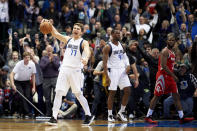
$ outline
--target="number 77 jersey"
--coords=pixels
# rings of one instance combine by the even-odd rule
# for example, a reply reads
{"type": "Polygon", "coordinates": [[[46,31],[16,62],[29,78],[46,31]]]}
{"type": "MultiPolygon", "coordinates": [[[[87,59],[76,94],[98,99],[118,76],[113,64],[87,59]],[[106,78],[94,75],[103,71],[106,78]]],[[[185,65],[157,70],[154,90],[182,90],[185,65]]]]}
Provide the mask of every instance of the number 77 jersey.
{"type": "Polygon", "coordinates": [[[75,40],[72,38],[70,39],[69,39],[67,43],[66,48],[64,55],[64,58],[61,66],[64,67],[80,68],[81,68],[81,64],[82,52],[82,46],[83,40],[82,38],[75,40]]]}

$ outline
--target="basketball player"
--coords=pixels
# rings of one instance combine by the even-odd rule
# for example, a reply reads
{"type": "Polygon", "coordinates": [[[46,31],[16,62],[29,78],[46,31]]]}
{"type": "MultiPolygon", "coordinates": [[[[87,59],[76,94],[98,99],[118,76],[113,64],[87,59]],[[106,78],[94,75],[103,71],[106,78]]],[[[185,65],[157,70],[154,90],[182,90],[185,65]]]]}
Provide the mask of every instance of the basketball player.
{"type": "MultiPolygon", "coordinates": [[[[86,99],[83,95],[83,93],[81,89],[82,85],[83,75],[81,71],[81,65],[87,65],[88,60],[90,56],[90,52],[89,45],[87,41],[81,38],[83,30],[83,25],[79,23],[75,23],[73,29],[72,33],[72,37],[68,36],[65,36],[61,35],[52,25],[52,30],[51,34],[56,38],[65,43],[66,43],[66,49],[65,51],[63,60],[58,77],[55,92],[56,90],[56,93],[53,105],[53,113],[51,118],[47,123],[50,125],[57,125],[57,117],[60,107],[62,103],[62,96],[66,96],[67,92],[71,86],[72,92],[73,92],[80,103],[85,112],[85,119],[83,123],[85,125],[89,125],[93,122],[94,116],[91,115],[88,103],[86,99]],[[83,53],[83,58],[82,56],[83,53]]],[[[47,21],[49,20],[44,20],[41,22],[47,21]]]]}
{"type": "Polygon", "coordinates": [[[128,100],[130,93],[130,87],[131,85],[127,74],[128,74],[130,70],[130,66],[127,55],[126,55],[120,42],[119,43],[120,37],[120,31],[117,29],[113,29],[112,32],[112,41],[110,42],[104,47],[103,52],[103,60],[104,72],[106,76],[106,82],[108,83],[109,87],[108,106],[108,121],[110,122],[114,122],[115,120],[113,116],[112,111],[113,103],[115,94],[118,86],[122,90],[124,90],[124,95],[123,95],[121,107],[117,115],[123,122],[127,121],[127,119],[124,113],[125,113],[125,109],[128,102],[128,100]]]}
{"type": "Polygon", "coordinates": [[[145,122],[147,122],[153,124],[157,124],[157,121],[153,121],[151,117],[152,117],[153,112],[157,102],[158,102],[159,98],[164,94],[172,93],[172,96],[177,107],[180,120],[180,124],[188,122],[193,120],[193,118],[184,118],[183,110],[180,101],[180,96],[179,96],[176,83],[178,80],[177,76],[173,73],[173,68],[175,61],[175,55],[172,49],[174,47],[175,43],[175,37],[173,33],[169,33],[167,36],[167,47],[164,48],[161,53],[159,58],[158,67],[158,71],[156,75],[156,83],[154,92],[154,96],[151,101],[150,104],[150,106],[146,117],[145,118],[145,122]]]}

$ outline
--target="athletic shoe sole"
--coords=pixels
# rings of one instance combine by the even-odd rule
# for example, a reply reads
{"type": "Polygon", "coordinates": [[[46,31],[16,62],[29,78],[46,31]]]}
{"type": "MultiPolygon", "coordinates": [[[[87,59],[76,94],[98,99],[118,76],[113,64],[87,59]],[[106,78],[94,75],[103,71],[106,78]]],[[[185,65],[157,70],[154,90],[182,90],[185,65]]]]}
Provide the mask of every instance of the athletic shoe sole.
{"type": "Polygon", "coordinates": [[[95,116],[93,116],[88,124],[81,124],[84,126],[88,126],[92,124],[94,120],[95,116]]]}
{"type": "Polygon", "coordinates": [[[121,121],[125,122],[129,121],[127,120],[121,119],[123,118],[119,115],[121,114],[117,114],[117,116],[121,121]]]}
{"type": "Polygon", "coordinates": [[[53,126],[57,126],[58,124],[57,123],[45,122],[46,125],[53,126]]]}

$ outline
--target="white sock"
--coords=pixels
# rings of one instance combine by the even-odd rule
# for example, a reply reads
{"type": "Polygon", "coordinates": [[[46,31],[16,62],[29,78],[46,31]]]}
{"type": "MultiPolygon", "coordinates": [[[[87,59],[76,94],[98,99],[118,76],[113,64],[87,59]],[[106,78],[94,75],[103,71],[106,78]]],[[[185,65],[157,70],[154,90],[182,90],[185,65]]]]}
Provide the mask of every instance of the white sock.
{"type": "Polygon", "coordinates": [[[62,92],[58,92],[57,90],[53,104],[53,110],[52,108],[53,112],[53,116],[56,120],[57,118],[57,116],[62,103],[62,92]]]}
{"type": "Polygon", "coordinates": [[[153,110],[149,108],[148,112],[146,117],[148,117],[152,115],[154,110],[153,110]]]}
{"type": "Polygon", "coordinates": [[[108,110],[108,116],[112,115],[112,110],[108,110]]]}
{"type": "Polygon", "coordinates": [[[178,110],[179,118],[182,119],[184,114],[183,115],[183,110],[180,110],[179,112],[178,110]]]}
{"type": "Polygon", "coordinates": [[[80,95],[76,95],[76,96],[82,107],[85,113],[85,115],[91,116],[91,115],[88,103],[85,97],[81,94],[80,95]]]}
{"type": "Polygon", "coordinates": [[[125,112],[125,110],[126,106],[121,105],[121,110],[120,108],[119,112],[125,112]]]}

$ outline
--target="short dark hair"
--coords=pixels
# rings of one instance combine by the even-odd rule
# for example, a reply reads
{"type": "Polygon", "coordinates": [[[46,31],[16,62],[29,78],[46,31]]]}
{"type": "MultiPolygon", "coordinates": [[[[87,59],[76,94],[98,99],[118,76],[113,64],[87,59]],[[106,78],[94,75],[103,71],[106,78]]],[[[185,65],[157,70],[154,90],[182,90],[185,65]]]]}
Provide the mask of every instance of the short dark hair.
{"type": "Polygon", "coordinates": [[[120,30],[117,28],[113,28],[111,32],[112,35],[116,30],[120,30]]]}

